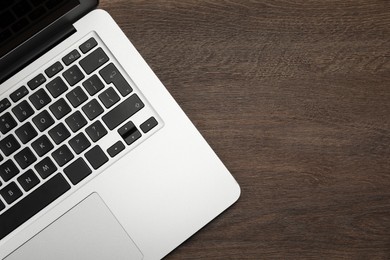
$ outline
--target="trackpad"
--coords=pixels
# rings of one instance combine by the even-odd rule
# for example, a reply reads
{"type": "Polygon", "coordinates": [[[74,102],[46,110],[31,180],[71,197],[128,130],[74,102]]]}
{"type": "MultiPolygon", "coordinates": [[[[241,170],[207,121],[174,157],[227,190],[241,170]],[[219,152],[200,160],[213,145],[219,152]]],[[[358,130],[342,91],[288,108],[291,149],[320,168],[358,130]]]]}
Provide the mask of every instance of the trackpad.
{"type": "Polygon", "coordinates": [[[97,193],[93,193],[34,237],[4,259],[7,260],[36,259],[52,259],[61,260],[78,259],[82,260],[91,259],[97,260],[116,259],[142,259],[143,256],[134,243],[110,211],[106,205],[97,193]]]}

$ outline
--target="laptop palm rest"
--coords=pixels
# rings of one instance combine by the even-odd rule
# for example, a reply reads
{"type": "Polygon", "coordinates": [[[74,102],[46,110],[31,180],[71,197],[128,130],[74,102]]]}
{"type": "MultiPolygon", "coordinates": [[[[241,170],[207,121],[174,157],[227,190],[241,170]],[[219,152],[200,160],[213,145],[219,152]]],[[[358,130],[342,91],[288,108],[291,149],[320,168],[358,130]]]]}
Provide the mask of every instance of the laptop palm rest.
{"type": "Polygon", "coordinates": [[[96,260],[117,259],[143,259],[142,254],[128,235],[112,214],[106,205],[97,193],[93,193],[62,216],[16,250],[4,259],[7,260],[42,259],[70,260],[68,259],[92,259],[96,260]]]}

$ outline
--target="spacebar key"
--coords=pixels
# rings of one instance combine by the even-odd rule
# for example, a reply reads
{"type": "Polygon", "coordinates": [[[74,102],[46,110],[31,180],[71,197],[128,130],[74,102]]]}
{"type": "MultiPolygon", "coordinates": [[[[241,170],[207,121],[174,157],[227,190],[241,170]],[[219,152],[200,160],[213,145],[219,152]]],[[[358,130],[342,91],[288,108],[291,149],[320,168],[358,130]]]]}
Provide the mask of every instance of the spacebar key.
{"type": "Polygon", "coordinates": [[[113,129],[122,123],[134,114],[144,107],[144,104],[136,94],[134,94],[128,98],[110,111],[102,117],[102,118],[104,122],[111,131],[113,129]]]}
{"type": "Polygon", "coordinates": [[[0,240],[2,239],[32,217],[44,208],[63,194],[70,189],[70,186],[63,176],[61,174],[57,174],[22,200],[6,211],[0,216],[0,240]]]}

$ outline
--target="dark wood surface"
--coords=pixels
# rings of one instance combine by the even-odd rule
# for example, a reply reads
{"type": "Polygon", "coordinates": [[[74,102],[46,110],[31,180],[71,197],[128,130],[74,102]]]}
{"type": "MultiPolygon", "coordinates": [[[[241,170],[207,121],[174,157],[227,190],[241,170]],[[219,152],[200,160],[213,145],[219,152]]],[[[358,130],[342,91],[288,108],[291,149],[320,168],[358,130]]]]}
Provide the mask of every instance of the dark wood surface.
{"type": "Polygon", "coordinates": [[[267,0],[261,1],[239,0],[101,0],[100,7],[110,13],[229,169],[241,186],[242,194],[237,203],[170,254],[165,259],[306,259],[310,258],[327,259],[349,258],[356,259],[390,259],[390,0],[267,0]]]}

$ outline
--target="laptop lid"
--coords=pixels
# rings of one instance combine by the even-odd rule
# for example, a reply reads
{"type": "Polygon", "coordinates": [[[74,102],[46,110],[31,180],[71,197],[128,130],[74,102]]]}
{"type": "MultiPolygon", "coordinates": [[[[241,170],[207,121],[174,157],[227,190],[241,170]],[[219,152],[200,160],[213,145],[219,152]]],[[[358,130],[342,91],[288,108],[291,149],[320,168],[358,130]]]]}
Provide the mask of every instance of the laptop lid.
{"type": "Polygon", "coordinates": [[[98,4],[98,0],[0,0],[0,84],[46,52],[65,38],[75,32],[75,28],[71,25],[84,15],[95,8],[98,4]]]}

